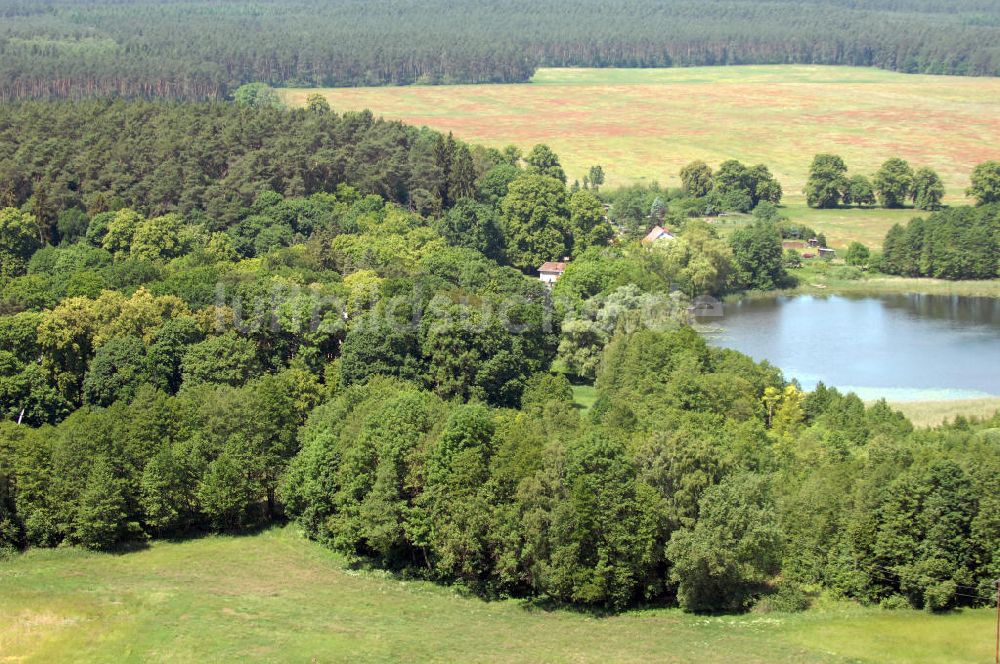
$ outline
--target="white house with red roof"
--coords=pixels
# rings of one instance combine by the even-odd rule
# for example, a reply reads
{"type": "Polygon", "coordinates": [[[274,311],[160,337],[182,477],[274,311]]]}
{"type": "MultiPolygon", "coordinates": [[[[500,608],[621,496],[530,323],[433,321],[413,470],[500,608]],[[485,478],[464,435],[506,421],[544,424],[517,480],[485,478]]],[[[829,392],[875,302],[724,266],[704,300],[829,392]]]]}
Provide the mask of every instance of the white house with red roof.
{"type": "Polygon", "coordinates": [[[564,261],[557,262],[549,261],[541,265],[538,269],[539,275],[539,279],[551,289],[565,270],[567,263],[564,261]]]}
{"type": "Polygon", "coordinates": [[[675,239],[675,236],[669,232],[666,228],[656,225],[641,241],[642,244],[653,244],[662,240],[671,240],[675,239]]]}

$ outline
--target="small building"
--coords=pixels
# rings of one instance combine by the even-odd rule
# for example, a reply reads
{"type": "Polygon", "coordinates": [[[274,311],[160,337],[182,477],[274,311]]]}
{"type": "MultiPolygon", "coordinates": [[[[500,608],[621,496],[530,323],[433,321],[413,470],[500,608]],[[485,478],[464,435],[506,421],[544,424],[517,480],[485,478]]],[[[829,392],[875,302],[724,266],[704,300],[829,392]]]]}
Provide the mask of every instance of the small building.
{"type": "Polygon", "coordinates": [[[551,289],[565,270],[566,266],[566,261],[556,262],[545,262],[545,263],[538,268],[539,275],[539,279],[551,289]]]}
{"type": "Polygon", "coordinates": [[[672,240],[676,237],[666,229],[658,225],[656,225],[641,241],[642,244],[653,244],[662,240],[672,240]]]}
{"type": "Polygon", "coordinates": [[[823,247],[819,247],[818,250],[819,257],[828,260],[832,259],[836,257],[836,251],[833,249],[823,247]]]}
{"type": "Polygon", "coordinates": [[[818,248],[820,243],[818,239],[814,237],[815,238],[810,238],[808,241],[808,246],[814,248],[818,248]]]}

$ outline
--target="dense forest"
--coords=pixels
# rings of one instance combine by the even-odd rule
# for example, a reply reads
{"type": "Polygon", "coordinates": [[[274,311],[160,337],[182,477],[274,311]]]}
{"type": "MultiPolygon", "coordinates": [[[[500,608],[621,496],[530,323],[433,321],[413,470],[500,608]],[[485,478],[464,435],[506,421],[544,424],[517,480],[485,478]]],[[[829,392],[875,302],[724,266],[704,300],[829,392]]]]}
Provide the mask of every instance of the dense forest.
{"type": "Polygon", "coordinates": [[[273,85],[340,86],[429,83],[525,82],[538,66],[637,67],[797,63],[872,66],[904,72],[993,76],[1000,73],[1000,8],[986,0],[961,0],[945,3],[922,0],[741,0],[642,2],[456,2],[452,0],[361,2],[352,1],[272,0],[256,3],[154,0],[124,3],[106,0],[52,0],[43,4],[1,0],[0,13],[0,99],[110,95],[198,100],[226,97],[241,84],[259,80],[273,85]]]}
{"type": "Polygon", "coordinates": [[[773,367],[707,344],[690,321],[691,296],[778,287],[787,281],[781,246],[780,186],[764,165],[694,163],[685,170],[685,189],[634,188],[605,197],[597,165],[584,185],[568,184],[557,155],[541,144],[526,154],[465,145],[445,135],[331,110],[315,98],[303,109],[136,101],[28,102],[2,107],[0,247],[0,555],[31,546],[78,545],[107,551],[139,546],[148,539],[247,529],[291,517],[313,538],[357,561],[456,585],[486,597],[518,596],[608,610],[646,604],[677,605],[691,611],[800,610],[822,590],[892,608],[909,605],[936,610],[987,604],[1000,567],[1000,419],[956,422],[918,431],[899,413],[822,386],[807,394],[773,367]],[[753,221],[726,239],[700,217],[715,207],[753,208],[753,221]],[[551,291],[534,274],[542,261],[572,258],[551,291]],[[649,246],[635,240],[656,222],[669,222],[677,238],[649,246]],[[573,384],[593,386],[596,403],[584,412],[573,401],[573,384]]]}

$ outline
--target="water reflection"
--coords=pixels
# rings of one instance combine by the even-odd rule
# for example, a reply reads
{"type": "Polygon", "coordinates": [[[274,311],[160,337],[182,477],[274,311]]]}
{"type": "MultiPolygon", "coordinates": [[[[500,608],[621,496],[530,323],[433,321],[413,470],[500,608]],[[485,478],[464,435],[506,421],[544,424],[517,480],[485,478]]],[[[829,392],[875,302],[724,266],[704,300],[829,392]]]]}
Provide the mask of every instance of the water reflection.
{"type": "Polygon", "coordinates": [[[735,348],[759,360],[768,360],[809,389],[818,381],[857,391],[863,398],[918,399],[959,398],[1000,394],[1000,300],[991,298],[899,294],[874,297],[826,296],[799,296],[744,300],[726,304],[723,317],[703,320],[708,338],[712,344],[735,348]]]}

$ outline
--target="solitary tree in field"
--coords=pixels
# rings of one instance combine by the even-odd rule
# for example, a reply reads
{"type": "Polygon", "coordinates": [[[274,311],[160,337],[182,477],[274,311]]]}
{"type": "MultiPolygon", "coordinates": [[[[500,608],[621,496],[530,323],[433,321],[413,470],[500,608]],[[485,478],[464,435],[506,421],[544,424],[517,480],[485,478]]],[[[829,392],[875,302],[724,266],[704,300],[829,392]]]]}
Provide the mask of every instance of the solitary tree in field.
{"type": "Polygon", "coordinates": [[[810,167],[809,175],[804,192],[807,198],[807,204],[814,208],[834,208],[839,204],[844,192],[848,190],[848,182],[846,178],[847,166],[841,157],[831,154],[816,154],[810,167]]]}
{"type": "Polygon", "coordinates": [[[910,196],[913,188],[914,180],[914,173],[908,162],[899,158],[891,158],[884,163],[875,176],[874,184],[880,204],[886,208],[901,208],[910,196]]]}
{"type": "Polygon", "coordinates": [[[712,173],[711,169],[704,161],[694,161],[683,168],[680,172],[682,187],[686,195],[691,197],[698,198],[706,196],[712,188],[713,184],[712,173]]]}
{"type": "Polygon", "coordinates": [[[1000,161],[986,161],[976,166],[971,177],[971,185],[966,194],[976,199],[978,205],[1000,202],[1000,161]]]}
{"type": "Polygon", "coordinates": [[[922,210],[938,210],[941,206],[941,201],[945,191],[943,182],[938,174],[933,170],[927,167],[921,167],[914,173],[912,196],[915,208],[922,210]]]}
{"type": "Polygon", "coordinates": [[[589,179],[589,183],[594,190],[598,190],[604,183],[605,179],[605,174],[601,165],[594,165],[589,170],[588,175],[585,181],[589,179]]]}

